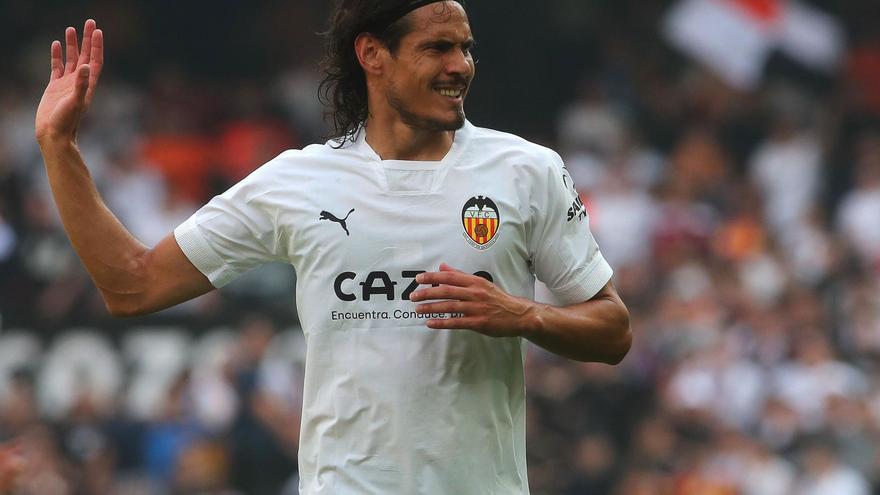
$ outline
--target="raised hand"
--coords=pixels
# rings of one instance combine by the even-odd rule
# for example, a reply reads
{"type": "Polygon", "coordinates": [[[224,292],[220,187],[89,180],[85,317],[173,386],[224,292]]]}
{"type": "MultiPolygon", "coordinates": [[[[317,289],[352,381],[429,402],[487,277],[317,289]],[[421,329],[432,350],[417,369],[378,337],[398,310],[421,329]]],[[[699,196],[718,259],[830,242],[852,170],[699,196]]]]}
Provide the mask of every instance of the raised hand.
{"type": "Polygon", "coordinates": [[[51,70],[49,82],[38,107],[35,121],[36,137],[41,143],[46,139],[64,139],[75,140],[78,126],[81,118],[91,102],[103,65],[103,35],[101,30],[96,28],[95,20],[90,19],[85,22],[82,47],[78,46],[77,33],[74,27],[68,27],[65,32],[66,55],[62,60],[62,44],[57,40],[52,42],[50,51],[51,59],[51,70]]]}
{"type": "Polygon", "coordinates": [[[419,314],[448,313],[457,313],[463,315],[445,319],[430,319],[425,323],[428,327],[436,329],[469,329],[492,337],[506,337],[527,335],[533,322],[530,316],[536,304],[530,300],[510,295],[491,282],[478,276],[465,273],[455,269],[446,264],[441,264],[439,271],[419,274],[416,279],[420,284],[439,285],[415,291],[410,295],[410,300],[415,302],[435,300],[439,302],[427,302],[417,305],[416,309],[419,314]]]}

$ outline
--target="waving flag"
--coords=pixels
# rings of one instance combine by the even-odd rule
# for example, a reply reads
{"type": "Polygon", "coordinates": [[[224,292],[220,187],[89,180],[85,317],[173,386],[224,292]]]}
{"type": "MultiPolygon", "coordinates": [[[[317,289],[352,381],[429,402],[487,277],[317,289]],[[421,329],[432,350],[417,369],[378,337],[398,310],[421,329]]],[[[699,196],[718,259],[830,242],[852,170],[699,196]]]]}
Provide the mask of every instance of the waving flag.
{"type": "Polygon", "coordinates": [[[669,12],[664,20],[663,31],[670,43],[699,61],[715,72],[734,88],[751,89],[760,83],[767,59],[774,50],[781,50],[799,62],[819,70],[834,70],[843,54],[844,42],[842,30],[835,19],[814,8],[790,0],[680,0],[669,12]]]}

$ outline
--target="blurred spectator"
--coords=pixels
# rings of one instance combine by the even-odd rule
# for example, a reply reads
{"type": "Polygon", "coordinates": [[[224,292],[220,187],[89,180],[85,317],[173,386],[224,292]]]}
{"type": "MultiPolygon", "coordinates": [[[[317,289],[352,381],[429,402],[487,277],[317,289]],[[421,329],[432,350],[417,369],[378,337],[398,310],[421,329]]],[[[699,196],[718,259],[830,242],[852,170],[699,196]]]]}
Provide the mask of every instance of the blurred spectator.
{"type": "Polygon", "coordinates": [[[273,323],[263,318],[249,317],[242,323],[240,341],[236,347],[238,351],[230,363],[238,396],[241,400],[238,413],[231,426],[231,461],[235,468],[231,478],[233,486],[254,495],[273,495],[278,493],[296,471],[295,461],[298,442],[299,418],[286,410],[267,387],[266,377],[262,372],[261,367],[275,332],[273,323]]]}
{"type": "Polygon", "coordinates": [[[31,427],[39,422],[39,413],[36,401],[33,378],[27,370],[21,369],[14,373],[0,403],[0,440],[4,441],[16,438],[23,434],[31,427]]]}
{"type": "Polygon", "coordinates": [[[604,435],[588,435],[580,439],[574,447],[572,464],[575,470],[572,481],[565,493],[573,495],[589,493],[609,493],[614,485],[618,462],[616,450],[612,441],[604,435]]]}
{"type": "Polygon", "coordinates": [[[626,171],[622,168],[616,168],[608,171],[603,180],[596,185],[594,194],[588,194],[586,201],[590,214],[591,230],[603,247],[603,253],[613,266],[622,267],[647,262],[651,253],[651,237],[659,220],[657,216],[657,204],[647,191],[641,188],[625,175],[626,171]]]}
{"type": "Polygon", "coordinates": [[[779,364],[772,372],[772,382],[775,394],[798,414],[799,427],[807,432],[814,432],[826,425],[825,403],[835,396],[858,398],[867,393],[868,383],[863,373],[851,365],[836,359],[827,339],[818,333],[802,330],[804,334],[795,341],[795,361],[779,364]]]}
{"type": "Polygon", "coordinates": [[[669,381],[668,396],[672,410],[683,410],[718,418],[728,426],[743,431],[749,431],[756,423],[763,407],[767,392],[766,377],[762,369],[751,361],[739,355],[739,350],[733,345],[732,338],[708,344],[708,349],[698,349],[690,356],[684,359],[669,381]]]}
{"type": "Polygon", "coordinates": [[[599,81],[586,81],[581,85],[579,98],[570,104],[562,114],[559,121],[557,133],[562,150],[588,153],[603,161],[620,152],[623,148],[626,138],[626,129],[625,124],[618,111],[614,109],[599,81]]]}
{"type": "Polygon", "coordinates": [[[71,480],[73,473],[59,450],[55,437],[47,426],[37,425],[27,430],[20,438],[22,454],[25,459],[25,467],[22,473],[18,491],[24,495],[73,495],[74,489],[71,480]]]}
{"type": "Polygon", "coordinates": [[[876,114],[880,114],[880,39],[875,38],[856,47],[850,52],[847,71],[852,85],[852,97],[854,101],[851,102],[856,109],[870,111],[876,114]]]}
{"type": "Polygon", "coordinates": [[[767,140],[758,147],[750,161],[750,172],[752,179],[759,188],[763,196],[764,210],[767,222],[773,230],[783,237],[787,236],[792,229],[807,216],[818,198],[821,173],[822,157],[821,142],[800,123],[796,115],[783,114],[774,117],[767,140]]]}
{"type": "Polygon", "coordinates": [[[137,239],[149,246],[155,245],[197,208],[194,202],[175,207],[173,198],[162,176],[153,168],[142,163],[134,152],[130,150],[111,152],[108,158],[108,166],[100,186],[106,204],[137,239]]]}
{"type": "Polygon", "coordinates": [[[35,306],[32,315],[38,318],[57,321],[73,316],[90,305],[88,301],[95,292],[91,283],[81,266],[66,236],[56,222],[54,207],[41,196],[29,196],[25,205],[25,217],[28,228],[20,244],[21,262],[27,270],[30,280],[26,279],[19,289],[24,291],[32,287],[34,292],[31,296],[35,306]]]}
{"type": "Polygon", "coordinates": [[[144,436],[144,457],[149,473],[156,482],[161,482],[173,479],[173,475],[181,458],[199,439],[203,434],[203,430],[192,415],[189,394],[189,373],[182,373],[170,388],[168,392],[158,416],[147,429],[144,436]]]}
{"type": "Polygon", "coordinates": [[[853,495],[867,495],[871,493],[871,489],[865,477],[854,469],[842,464],[834,449],[827,440],[820,437],[810,441],[802,450],[802,463],[804,475],[796,491],[805,495],[823,495],[828,494],[853,495]]]}
{"type": "Polygon", "coordinates": [[[744,444],[742,452],[744,465],[742,471],[735,473],[743,495],[786,495],[792,493],[797,476],[794,465],[775,453],[762,443],[747,439],[743,439],[744,444]]]}
{"type": "Polygon", "coordinates": [[[855,187],[844,196],[840,206],[838,223],[842,234],[866,265],[876,268],[880,265],[880,223],[878,223],[877,213],[880,209],[880,134],[870,134],[862,137],[858,144],[855,187]]]}
{"type": "Polygon", "coordinates": [[[171,493],[178,494],[185,494],[196,493],[206,495],[234,495],[240,493],[228,487],[227,476],[234,467],[229,465],[228,457],[222,443],[218,441],[196,440],[183,449],[177,461],[171,493]]]}

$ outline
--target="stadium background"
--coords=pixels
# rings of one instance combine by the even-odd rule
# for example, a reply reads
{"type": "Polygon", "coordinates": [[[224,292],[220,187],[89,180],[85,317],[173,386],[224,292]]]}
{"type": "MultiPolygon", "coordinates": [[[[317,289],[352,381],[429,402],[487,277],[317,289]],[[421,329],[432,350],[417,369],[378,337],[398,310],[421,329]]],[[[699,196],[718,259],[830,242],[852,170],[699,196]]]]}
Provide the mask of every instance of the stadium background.
{"type": "MultiPolygon", "coordinates": [[[[742,46],[700,64],[692,46],[675,46],[667,28],[673,1],[619,0],[471,1],[469,7],[477,44],[478,76],[466,106],[473,123],[517,133],[560,150],[582,192],[597,239],[616,270],[616,283],[631,312],[636,344],[619,367],[567,362],[532,347],[528,357],[530,482],[534,494],[868,494],[880,489],[880,168],[880,6],[875,0],[821,1],[800,4],[829,14],[820,26],[837,28],[843,39],[809,28],[805,38],[841,49],[821,65],[771,45],[761,72],[749,82],[724,73],[725,58],[742,46]]],[[[33,134],[33,115],[47,77],[49,42],[90,16],[104,29],[107,49],[104,76],[81,132],[80,145],[108,204],[142,241],[153,244],[202,203],[284,149],[319,141],[326,131],[316,96],[321,42],[329,1],[57,1],[0,0],[0,43],[7,47],[0,103],[0,439],[14,439],[30,461],[22,494],[293,494],[303,347],[293,304],[294,275],[288,267],[273,265],[256,271],[222,291],[152,317],[129,320],[110,319],[65,238],[51,202],[33,134]]],[[[781,3],[774,0],[705,0],[705,4],[733,5],[759,24],[779,15],[781,3]]],[[[742,37],[767,34],[763,27],[742,37]]]]}

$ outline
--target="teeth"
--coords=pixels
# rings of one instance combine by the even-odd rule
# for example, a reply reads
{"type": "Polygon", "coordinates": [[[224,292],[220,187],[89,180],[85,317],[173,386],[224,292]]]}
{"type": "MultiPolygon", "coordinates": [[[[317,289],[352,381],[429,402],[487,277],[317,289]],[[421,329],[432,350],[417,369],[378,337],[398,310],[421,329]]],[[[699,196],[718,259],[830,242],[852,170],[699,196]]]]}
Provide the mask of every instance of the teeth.
{"type": "Polygon", "coordinates": [[[460,97],[462,94],[462,90],[458,89],[454,90],[450,89],[438,89],[439,93],[444,96],[451,97],[460,97]]]}

